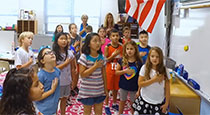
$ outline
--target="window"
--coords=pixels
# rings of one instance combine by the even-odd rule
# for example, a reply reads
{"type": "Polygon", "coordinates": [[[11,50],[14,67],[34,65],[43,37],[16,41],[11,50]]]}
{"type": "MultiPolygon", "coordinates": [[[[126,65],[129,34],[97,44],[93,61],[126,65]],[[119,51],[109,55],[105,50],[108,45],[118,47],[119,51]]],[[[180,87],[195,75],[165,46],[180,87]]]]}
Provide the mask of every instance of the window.
{"type": "Polygon", "coordinates": [[[78,27],[78,32],[80,28],[80,24],[82,23],[81,18],[81,17],[83,14],[87,14],[89,18],[87,23],[93,27],[93,31],[96,32],[99,26],[100,22],[100,8],[101,0],[58,0],[47,0],[45,3],[46,8],[44,9],[46,10],[45,14],[46,20],[45,18],[46,32],[48,33],[52,33],[54,32],[57,25],[59,24],[63,25],[65,33],[69,31],[68,26],[71,23],[75,23],[78,27]]]}
{"type": "Polygon", "coordinates": [[[14,0],[16,1],[12,0],[7,0],[3,2],[1,2],[0,13],[0,26],[4,27],[8,26],[12,26],[12,25],[17,23],[18,15],[18,10],[19,12],[18,8],[19,0],[14,0]]]}

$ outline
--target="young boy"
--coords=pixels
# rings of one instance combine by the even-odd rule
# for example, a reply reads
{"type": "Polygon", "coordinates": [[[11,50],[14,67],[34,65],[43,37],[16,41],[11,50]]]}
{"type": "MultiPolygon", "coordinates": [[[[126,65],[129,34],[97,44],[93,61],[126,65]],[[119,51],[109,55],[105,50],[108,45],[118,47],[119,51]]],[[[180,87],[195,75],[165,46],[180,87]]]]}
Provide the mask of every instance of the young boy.
{"type": "Polygon", "coordinates": [[[149,51],[151,47],[148,45],[148,33],[144,30],[140,32],[139,35],[139,39],[140,43],[138,45],[139,53],[142,58],[143,64],[145,64],[149,51]]]}
{"type": "Polygon", "coordinates": [[[123,32],[122,44],[124,44],[129,41],[131,40],[131,29],[128,27],[126,26],[124,27],[122,32],[123,32]]]}
{"type": "Polygon", "coordinates": [[[20,35],[18,40],[20,48],[16,51],[15,56],[15,67],[18,69],[23,68],[27,67],[25,68],[30,68],[32,65],[36,63],[35,60],[34,54],[33,53],[29,47],[32,45],[33,35],[33,33],[31,32],[22,32],[20,35]]]}
{"type": "MultiPolygon", "coordinates": [[[[117,98],[117,94],[119,87],[119,82],[120,76],[115,75],[116,67],[117,67],[117,63],[120,58],[122,55],[122,47],[119,43],[119,38],[120,38],[118,30],[114,29],[112,29],[109,36],[111,41],[105,48],[105,54],[104,54],[107,60],[106,69],[106,73],[108,73],[106,77],[107,77],[107,85],[108,93],[111,89],[112,91],[113,97],[113,101],[112,108],[118,111],[119,110],[119,106],[116,104],[117,98]]],[[[107,95],[105,102],[105,110],[106,114],[110,115],[111,113],[109,106],[108,107],[109,96],[107,95]]]]}

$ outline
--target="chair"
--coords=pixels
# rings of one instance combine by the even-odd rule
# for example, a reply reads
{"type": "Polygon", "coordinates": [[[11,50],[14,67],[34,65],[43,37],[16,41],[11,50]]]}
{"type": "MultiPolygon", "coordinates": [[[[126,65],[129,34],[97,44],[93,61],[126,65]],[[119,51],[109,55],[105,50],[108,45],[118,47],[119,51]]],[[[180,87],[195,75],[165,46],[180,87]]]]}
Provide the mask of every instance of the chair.
{"type": "Polygon", "coordinates": [[[9,62],[7,61],[0,61],[0,73],[4,72],[5,71],[9,71],[10,69],[9,62]]]}

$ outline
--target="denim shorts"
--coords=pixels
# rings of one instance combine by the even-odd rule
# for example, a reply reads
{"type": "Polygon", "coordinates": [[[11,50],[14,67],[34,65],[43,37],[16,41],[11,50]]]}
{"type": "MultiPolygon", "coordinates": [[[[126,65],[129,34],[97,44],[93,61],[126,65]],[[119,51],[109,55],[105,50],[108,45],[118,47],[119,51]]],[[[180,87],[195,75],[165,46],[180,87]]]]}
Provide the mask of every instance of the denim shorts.
{"type": "Polygon", "coordinates": [[[104,101],[106,97],[107,96],[100,96],[98,97],[87,98],[79,99],[77,100],[79,101],[84,105],[91,105],[98,104],[104,101]]]}

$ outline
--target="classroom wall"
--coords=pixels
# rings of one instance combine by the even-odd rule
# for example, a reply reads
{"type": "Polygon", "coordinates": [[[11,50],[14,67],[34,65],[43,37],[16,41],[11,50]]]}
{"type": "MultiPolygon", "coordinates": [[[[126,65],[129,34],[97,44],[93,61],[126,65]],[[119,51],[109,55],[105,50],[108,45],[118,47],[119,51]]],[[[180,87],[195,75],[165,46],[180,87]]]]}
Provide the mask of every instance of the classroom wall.
{"type": "MultiPolygon", "coordinates": [[[[36,14],[36,17],[38,21],[38,34],[44,34],[45,27],[44,24],[44,2],[43,0],[39,0],[33,1],[35,0],[20,0],[19,4],[20,8],[18,9],[22,9],[35,10],[36,14]]],[[[149,34],[149,44],[152,46],[157,46],[161,47],[164,51],[165,47],[165,37],[164,18],[165,20],[164,11],[164,6],[163,6],[162,10],[156,24],[152,33],[153,34],[149,34]]],[[[108,12],[111,12],[113,15],[116,23],[118,20],[118,0],[101,0],[101,16],[100,23],[103,24],[104,22],[105,17],[108,12]]],[[[34,46],[38,46],[41,44],[38,44],[34,46]]],[[[137,41],[138,41],[138,39],[134,40],[137,41]]]]}

